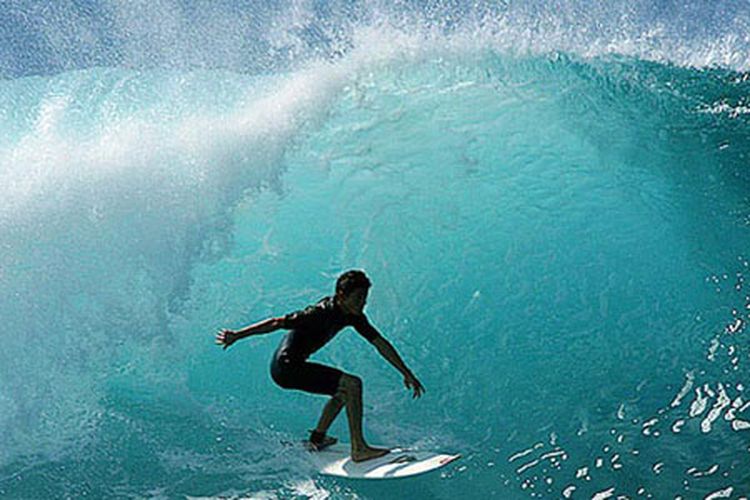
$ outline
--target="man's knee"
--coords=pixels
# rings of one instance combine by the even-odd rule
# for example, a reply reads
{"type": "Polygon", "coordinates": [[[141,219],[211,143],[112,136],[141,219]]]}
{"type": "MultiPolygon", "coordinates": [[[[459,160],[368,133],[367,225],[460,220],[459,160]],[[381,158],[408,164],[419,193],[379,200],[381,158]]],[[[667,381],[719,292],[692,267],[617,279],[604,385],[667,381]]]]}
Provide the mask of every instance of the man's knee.
{"type": "Polygon", "coordinates": [[[356,394],[361,392],[362,388],[362,381],[360,377],[352,375],[343,374],[340,380],[339,385],[339,389],[337,393],[336,397],[340,397],[345,400],[350,395],[356,394]]]}

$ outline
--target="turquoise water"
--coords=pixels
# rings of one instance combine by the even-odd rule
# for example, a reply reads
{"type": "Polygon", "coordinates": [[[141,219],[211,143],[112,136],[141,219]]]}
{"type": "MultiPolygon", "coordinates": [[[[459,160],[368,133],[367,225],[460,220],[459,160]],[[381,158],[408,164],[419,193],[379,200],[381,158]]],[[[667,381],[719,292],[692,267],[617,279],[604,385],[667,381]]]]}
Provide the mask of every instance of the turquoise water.
{"type": "MultiPolygon", "coordinates": [[[[691,60],[566,50],[515,51],[468,36],[420,35],[373,26],[360,30],[350,51],[334,58],[313,58],[266,74],[226,70],[95,67],[0,81],[0,281],[4,329],[0,363],[0,496],[15,498],[107,497],[533,498],[742,498],[750,493],[750,420],[747,321],[749,138],[747,77],[742,64],[695,66],[691,60]],[[315,423],[326,399],[277,388],[270,379],[267,365],[282,333],[244,340],[225,352],[213,345],[214,332],[295,310],[331,292],[337,274],[350,267],[364,268],[374,282],[366,312],[425,385],[426,395],[414,402],[397,373],[361,338],[345,330],[315,358],[364,378],[365,432],[371,442],[463,453],[463,459],[436,473],[397,482],[359,482],[320,477],[301,453],[280,443],[303,436],[315,423]]],[[[330,433],[348,438],[343,413],[330,433]]]]}

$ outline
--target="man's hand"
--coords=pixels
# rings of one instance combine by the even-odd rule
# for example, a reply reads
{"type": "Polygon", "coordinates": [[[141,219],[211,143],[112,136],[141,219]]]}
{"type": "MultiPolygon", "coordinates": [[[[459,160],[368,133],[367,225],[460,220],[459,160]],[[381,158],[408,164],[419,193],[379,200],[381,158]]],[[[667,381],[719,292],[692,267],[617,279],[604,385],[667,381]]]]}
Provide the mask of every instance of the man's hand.
{"type": "Polygon", "coordinates": [[[216,345],[223,345],[223,349],[225,350],[235,342],[237,341],[239,337],[238,333],[228,329],[224,329],[219,332],[216,336],[216,345]]]}
{"type": "Polygon", "coordinates": [[[409,373],[404,377],[404,383],[407,389],[413,389],[413,398],[417,398],[421,396],[421,395],[425,390],[421,383],[416,379],[413,374],[409,373]]]}

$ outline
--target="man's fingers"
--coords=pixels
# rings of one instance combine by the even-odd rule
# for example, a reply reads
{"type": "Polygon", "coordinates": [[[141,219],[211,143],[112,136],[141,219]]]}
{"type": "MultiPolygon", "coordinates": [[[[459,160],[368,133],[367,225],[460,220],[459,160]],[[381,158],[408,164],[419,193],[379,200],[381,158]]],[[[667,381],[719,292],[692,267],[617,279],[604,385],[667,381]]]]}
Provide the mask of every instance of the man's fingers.
{"type": "Polygon", "coordinates": [[[215,339],[215,344],[223,346],[223,349],[226,350],[232,342],[229,342],[229,337],[226,330],[223,330],[216,334],[215,339]]]}
{"type": "Polygon", "coordinates": [[[424,390],[422,386],[420,385],[419,385],[415,387],[414,392],[414,398],[420,398],[424,390]]]}

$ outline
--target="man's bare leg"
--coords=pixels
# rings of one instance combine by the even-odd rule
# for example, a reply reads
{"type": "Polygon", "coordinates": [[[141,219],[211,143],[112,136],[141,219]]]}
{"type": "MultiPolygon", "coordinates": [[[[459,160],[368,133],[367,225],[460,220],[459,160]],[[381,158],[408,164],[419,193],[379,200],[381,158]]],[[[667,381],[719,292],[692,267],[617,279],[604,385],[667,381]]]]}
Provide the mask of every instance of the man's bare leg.
{"type": "Polygon", "coordinates": [[[382,456],[388,453],[391,450],[371,447],[365,442],[362,430],[362,383],[359,377],[344,374],[341,378],[338,395],[340,394],[345,401],[349,426],[351,442],[351,457],[354,462],[359,462],[382,456]]]}
{"type": "Polygon", "coordinates": [[[332,423],[338,415],[345,403],[341,397],[333,396],[326,404],[316,427],[315,431],[325,435],[326,433],[332,423]]]}

